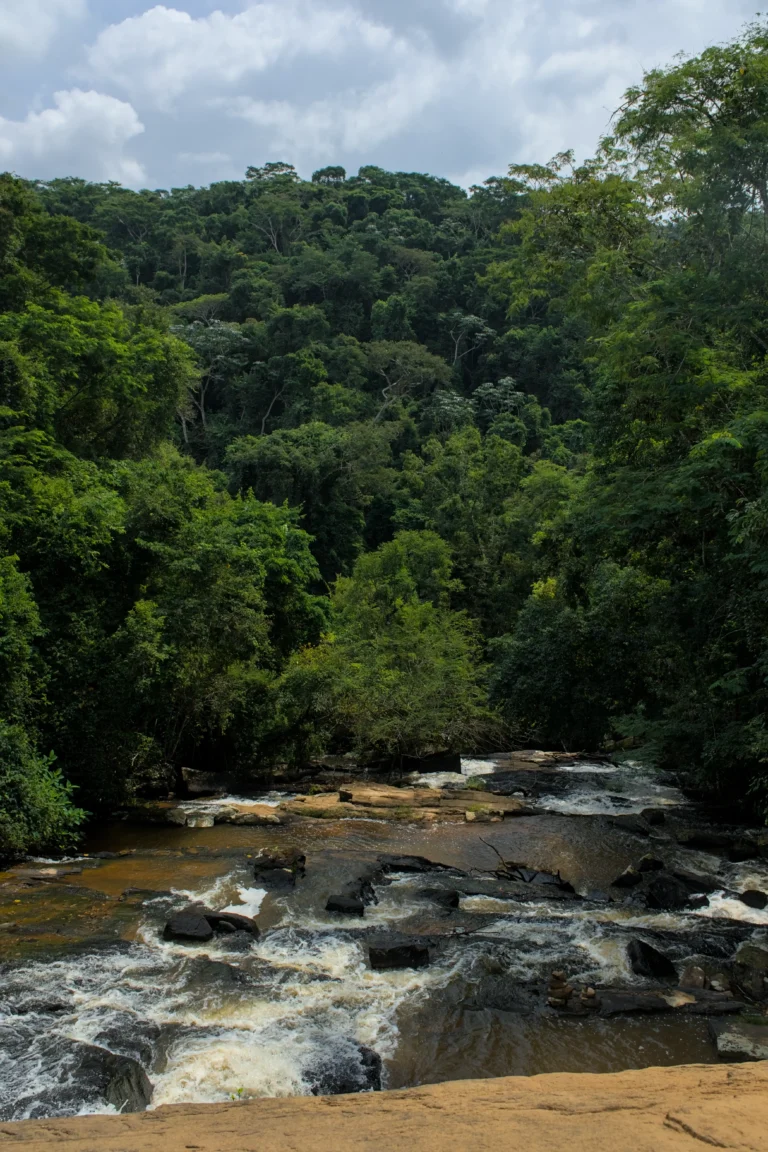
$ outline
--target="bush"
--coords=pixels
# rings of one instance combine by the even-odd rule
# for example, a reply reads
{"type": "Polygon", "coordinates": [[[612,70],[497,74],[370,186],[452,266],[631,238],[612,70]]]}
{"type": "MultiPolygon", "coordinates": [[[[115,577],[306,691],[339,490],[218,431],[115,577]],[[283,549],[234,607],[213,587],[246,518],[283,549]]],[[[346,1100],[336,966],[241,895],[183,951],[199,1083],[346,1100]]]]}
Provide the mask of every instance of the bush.
{"type": "Polygon", "coordinates": [[[53,755],[41,756],[34,751],[24,730],[0,721],[0,855],[10,856],[32,851],[63,850],[75,842],[78,829],[86,814],[72,803],[73,787],[64,781],[59,771],[53,768],[53,755]]]}

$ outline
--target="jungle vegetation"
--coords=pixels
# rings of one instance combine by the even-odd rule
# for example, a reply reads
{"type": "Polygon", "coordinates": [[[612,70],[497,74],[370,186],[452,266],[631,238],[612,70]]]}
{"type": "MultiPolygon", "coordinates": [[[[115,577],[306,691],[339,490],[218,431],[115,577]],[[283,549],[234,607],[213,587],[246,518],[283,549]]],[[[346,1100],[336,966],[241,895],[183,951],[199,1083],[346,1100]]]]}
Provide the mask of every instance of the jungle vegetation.
{"type": "Polygon", "coordinates": [[[499,741],[564,749],[633,748],[632,756],[682,770],[700,786],[768,807],[768,27],[759,21],[733,42],[650,73],[628,93],[594,159],[579,165],[566,153],[546,165],[517,164],[468,191],[426,174],[325,167],[304,181],[287,162],[249,168],[244,181],[151,191],[65,178],[42,182],[0,176],[0,844],[5,852],[67,846],[90,814],[173,788],[181,765],[225,769],[236,776],[327,751],[352,751],[373,761],[444,748],[479,749],[499,741]]]}

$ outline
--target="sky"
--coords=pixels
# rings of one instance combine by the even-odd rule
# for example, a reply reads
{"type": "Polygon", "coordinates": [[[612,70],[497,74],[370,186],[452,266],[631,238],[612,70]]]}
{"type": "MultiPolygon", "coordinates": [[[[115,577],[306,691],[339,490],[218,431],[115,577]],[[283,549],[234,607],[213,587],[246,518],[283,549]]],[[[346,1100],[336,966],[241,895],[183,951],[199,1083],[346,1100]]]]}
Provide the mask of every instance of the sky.
{"type": "Polygon", "coordinates": [[[465,186],[506,172],[509,163],[542,162],[571,147],[580,159],[592,154],[628,86],[640,82],[643,72],[732,37],[756,14],[757,0],[218,0],[186,0],[153,6],[144,0],[0,0],[0,167],[34,179],[72,175],[94,180],[116,180],[133,187],[165,188],[242,178],[246,167],[277,159],[293,163],[303,177],[328,164],[342,164],[351,175],[363,164],[441,175],[465,186]]]}

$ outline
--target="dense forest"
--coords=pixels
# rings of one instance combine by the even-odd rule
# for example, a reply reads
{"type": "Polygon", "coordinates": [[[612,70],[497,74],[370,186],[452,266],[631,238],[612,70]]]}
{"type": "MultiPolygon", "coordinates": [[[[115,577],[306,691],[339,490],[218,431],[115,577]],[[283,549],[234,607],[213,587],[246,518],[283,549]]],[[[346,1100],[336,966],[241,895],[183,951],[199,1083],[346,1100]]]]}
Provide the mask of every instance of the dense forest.
{"type": "Polygon", "coordinates": [[[481,749],[501,744],[574,749],[632,749],[632,757],[683,770],[698,784],[768,808],[768,25],[755,24],[733,43],[651,73],[627,96],[595,158],[577,167],[568,153],[545,165],[516,165],[467,192],[438,177],[363,167],[355,177],[328,166],[305,181],[285,162],[250,168],[242,182],[141,192],[69,178],[36,183],[6,174],[0,180],[0,844],[8,852],[67,846],[89,814],[174,788],[181,765],[224,768],[235,777],[333,750],[381,761],[437,749],[481,749]]]}

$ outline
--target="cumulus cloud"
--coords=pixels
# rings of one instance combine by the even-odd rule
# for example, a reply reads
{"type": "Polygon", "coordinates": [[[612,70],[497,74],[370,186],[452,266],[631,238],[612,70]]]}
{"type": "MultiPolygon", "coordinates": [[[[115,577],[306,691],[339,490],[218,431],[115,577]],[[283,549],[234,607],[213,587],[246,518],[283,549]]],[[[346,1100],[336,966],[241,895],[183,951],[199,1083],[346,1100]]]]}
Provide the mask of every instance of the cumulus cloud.
{"type": "Polygon", "coordinates": [[[244,11],[231,17],[218,10],[205,17],[194,18],[186,12],[160,5],[103,30],[89,51],[88,60],[92,73],[117,84],[140,100],[148,98],[165,107],[190,89],[211,84],[232,85],[252,74],[290,62],[301,56],[317,57],[330,62],[352,49],[362,53],[397,53],[400,46],[389,28],[367,19],[355,8],[321,4],[314,0],[284,0],[249,5],[244,11]]]}
{"type": "Polygon", "coordinates": [[[12,52],[19,52],[33,56],[39,56],[45,53],[59,28],[65,21],[83,17],[86,13],[86,0],[0,0],[0,54],[6,55],[12,52]]]}
{"type": "Polygon", "coordinates": [[[111,96],[92,91],[73,89],[54,93],[54,106],[39,112],[30,112],[23,121],[0,119],[0,165],[26,174],[47,178],[72,174],[96,180],[114,179],[135,186],[145,181],[145,171],[138,162],[125,154],[125,145],[145,130],[132,106],[111,96]]]}
{"type": "MultiPolygon", "coordinates": [[[[81,58],[65,61],[54,86],[68,89],[74,76],[117,102],[103,107],[102,126],[117,106],[130,111],[124,125],[146,124],[140,155],[152,181],[168,185],[231,177],[252,164],[278,158],[293,162],[304,175],[320,163],[341,163],[350,170],[362,163],[435,172],[468,185],[484,175],[503,173],[511,161],[542,161],[570,146],[580,159],[592,153],[628,86],[641,80],[643,70],[669,62],[679,50],[695,54],[708,44],[732,38],[754,11],[754,0],[177,0],[151,6],[151,0],[120,0],[120,19],[108,24],[107,3],[90,6],[88,44],[81,58]]],[[[0,32],[11,27],[30,46],[49,19],[81,13],[84,0],[0,0],[0,32]]],[[[91,140],[84,131],[64,151],[71,171],[92,172],[100,161],[99,132],[91,140]]],[[[125,155],[130,131],[103,153],[102,169],[138,172],[138,162],[125,155]]],[[[10,84],[7,99],[24,114],[51,80],[28,67],[28,104],[10,84]]],[[[19,171],[40,160],[16,144],[19,171]]],[[[30,137],[32,114],[13,128],[17,136],[30,137]]],[[[60,162],[62,153],[53,137],[51,157],[60,162]]]]}

